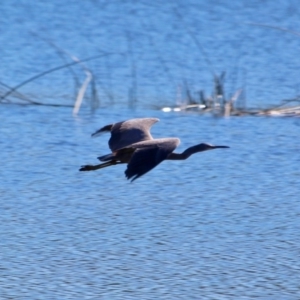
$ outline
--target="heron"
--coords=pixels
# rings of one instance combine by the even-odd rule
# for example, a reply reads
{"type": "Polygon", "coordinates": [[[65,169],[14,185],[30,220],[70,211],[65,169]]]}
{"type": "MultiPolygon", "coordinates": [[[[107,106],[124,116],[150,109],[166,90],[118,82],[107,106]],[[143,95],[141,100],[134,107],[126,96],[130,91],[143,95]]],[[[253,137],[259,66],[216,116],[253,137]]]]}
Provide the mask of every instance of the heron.
{"type": "Polygon", "coordinates": [[[110,132],[111,136],[108,142],[111,153],[97,158],[103,163],[95,165],[83,165],[79,171],[92,171],[118,164],[127,164],[127,168],[125,171],[126,178],[133,181],[145,174],[165,160],[184,160],[188,158],[193,154],[200,152],[221,148],[230,148],[227,146],[216,146],[206,143],[202,143],[188,148],[181,153],[177,153],[173,152],[180,143],[180,138],[162,138],[154,139],[151,134],[150,130],[153,124],[157,123],[160,120],[156,118],[136,118],[104,126],[91,135],[95,137],[105,133],[110,132]]]}

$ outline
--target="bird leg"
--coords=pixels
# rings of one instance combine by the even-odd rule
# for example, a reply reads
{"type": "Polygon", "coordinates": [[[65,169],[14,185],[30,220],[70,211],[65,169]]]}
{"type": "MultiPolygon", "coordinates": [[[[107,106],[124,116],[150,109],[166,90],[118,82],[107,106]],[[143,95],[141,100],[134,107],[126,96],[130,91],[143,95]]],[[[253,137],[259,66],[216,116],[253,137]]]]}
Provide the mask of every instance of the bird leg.
{"type": "Polygon", "coordinates": [[[85,165],[80,168],[79,171],[91,171],[107,167],[113,165],[123,163],[115,160],[113,160],[111,161],[104,163],[96,165],[85,165]]]}

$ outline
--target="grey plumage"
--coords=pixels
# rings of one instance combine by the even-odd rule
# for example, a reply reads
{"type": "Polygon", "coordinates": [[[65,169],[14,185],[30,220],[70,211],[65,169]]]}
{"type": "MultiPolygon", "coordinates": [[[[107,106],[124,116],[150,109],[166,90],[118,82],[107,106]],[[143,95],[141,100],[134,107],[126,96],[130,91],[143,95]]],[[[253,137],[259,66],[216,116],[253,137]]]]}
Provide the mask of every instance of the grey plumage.
{"type": "Polygon", "coordinates": [[[126,121],[115,123],[116,124],[107,125],[92,134],[93,137],[95,137],[102,133],[107,132],[111,132],[111,136],[108,143],[111,150],[114,151],[125,147],[132,144],[139,142],[153,139],[150,133],[150,129],[152,125],[160,120],[156,118],[140,118],[138,119],[131,119],[126,121]]]}
{"type": "Polygon", "coordinates": [[[127,179],[134,180],[148,172],[164,160],[181,160],[186,159],[191,155],[195,153],[218,148],[230,148],[227,146],[215,146],[208,144],[202,143],[187,149],[182,153],[175,153],[173,152],[180,143],[179,138],[171,138],[153,139],[150,133],[151,126],[160,120],[159,119],[153,118],[142,118],[138,119],[133,119],[104,126],[93,134],[91,136],[97,136],[102,133],[106,132],[110,132],[111,136],[109,140],[109,146],[112,152],[112,153],[97,158],[101,161],[106,162],[98,165],[86,165],[81,167],[80,171],[88,171],[95,170],[109,166],[122,163],[128,163],[125,173],[127,179]]]}

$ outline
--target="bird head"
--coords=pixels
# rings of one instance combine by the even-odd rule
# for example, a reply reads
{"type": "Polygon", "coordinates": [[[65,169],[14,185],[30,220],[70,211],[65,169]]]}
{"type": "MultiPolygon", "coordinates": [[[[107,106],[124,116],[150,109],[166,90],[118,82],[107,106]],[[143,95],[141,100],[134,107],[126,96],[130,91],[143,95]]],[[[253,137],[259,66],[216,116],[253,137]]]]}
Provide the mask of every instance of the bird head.
{"type": "Polygon", "coordinates": [[[217,146],[205,143],[202,143],[196,146],[198,151],[200,152],[202,151],[211,150],[219,148],[231,148],[228,146],[217,146]]]}

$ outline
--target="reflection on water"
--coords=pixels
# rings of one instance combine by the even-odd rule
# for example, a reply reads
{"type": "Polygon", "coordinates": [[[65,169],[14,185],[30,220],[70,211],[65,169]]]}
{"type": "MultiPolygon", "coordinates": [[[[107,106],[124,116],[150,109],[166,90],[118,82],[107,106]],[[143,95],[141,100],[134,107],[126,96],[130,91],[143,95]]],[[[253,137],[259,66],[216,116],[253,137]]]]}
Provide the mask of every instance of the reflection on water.
{"type": "Polygon", "coordinates": [[[68,109],[2,106],[0,116],[2,121],[0,146],[2,156],[0,233],[1,262],[0,293],[1,299],[228,299],[296,299],[300,298],[299,275],[299,212],[299,146],[296,142],[299,138],[299,119],[239,118],[224,119],[202,118],[196,115],[167,114],[145,111],[105,111],[97,116],[85,116],[75,120],[68,109]],[[179,151],[197,142],[203,141],[232,146],[228,151],[213,151],[195,155],[185,161],[166,161],[132,184],[124,178],[124,165],[97,172],[83,173],[77,171],[81,163],[94,163],[97,155],[107,153],[107,135],[93,140],[89,135],[96,129],[113,121],[142,116],[158,117],[162,120],[151,129],[154,136],[178,136],[181,140],[179,151]]]}

